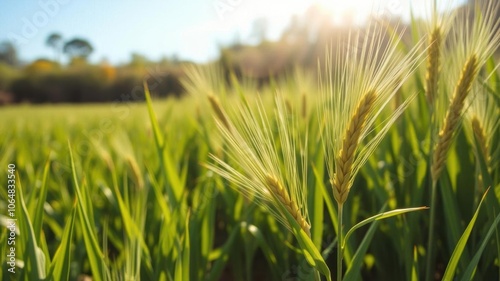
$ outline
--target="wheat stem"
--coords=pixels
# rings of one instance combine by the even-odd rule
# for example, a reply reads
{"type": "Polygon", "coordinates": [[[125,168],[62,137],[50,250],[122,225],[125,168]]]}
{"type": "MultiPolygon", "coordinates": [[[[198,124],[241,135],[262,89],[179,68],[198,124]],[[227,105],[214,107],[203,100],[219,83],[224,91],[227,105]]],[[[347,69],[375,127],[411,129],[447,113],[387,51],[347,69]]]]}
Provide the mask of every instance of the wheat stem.
{"type": "Polygon", "coordinates": [[[337,238],[338,236],[337,245],[337,280],[341,281],[342,279],[342,270],[343,262],[342,264],[343,256],[343,246],[342,246],[344,242],[343,239],[343,205],[342,203],[338,203],[338,221],[337,238]]]}
{"type": "Polygon", "coordinates": [[[476,56],[472,54],[466,62],[463,69],[457,84],[452,98],[450,107],[449,107],[445,117],[443,127],[439,133],[438,140],[433,153],[433,162],[431,168],[432,177],[434,181],[437,181],[443,169],[447,153],[450,147],[456,129],[459,123],[466,98],[470,90],[478,71],[478,61],[476,56]]]}
{"type": "Polygon", "coordinates": [[[436,203],[437,191],[436,193],[437,185],[437,181],[432,181],[431,191],[430,216],[428,237],[426,266],[426,281],[434,280],[432,277],[434,273],[434,268],[432,268],[434,265],[434,239],[435,241],[434,235],[435,231],[436,203]]]}
{"type": "Polygon", "coordinates": [[[367,118],[376,98],[375,91],[371,90],[361,98],[345,133],[342,143],[342,147],[340,150],[335,162],[335,171],[334,178],[332,182],[334,197],[338,204],[342,204],[346,201],[351,182],[352,169],[356,150],[359,144],[359,141],[366,123],[367,118]]]}
{"type": "Polygon", "coordinates": [[[274,197],[276,197],[285,207],[288,212],[294,217],[296,221],[299,225],[306,233],[309,237],[311,236],[310,229],[310,225],[302,215],[299,208],[296,203],[290,197],[286,189],[284,189],[279,181],[274,177],[269,175],[265,177],[267,185],[274,197]]]}

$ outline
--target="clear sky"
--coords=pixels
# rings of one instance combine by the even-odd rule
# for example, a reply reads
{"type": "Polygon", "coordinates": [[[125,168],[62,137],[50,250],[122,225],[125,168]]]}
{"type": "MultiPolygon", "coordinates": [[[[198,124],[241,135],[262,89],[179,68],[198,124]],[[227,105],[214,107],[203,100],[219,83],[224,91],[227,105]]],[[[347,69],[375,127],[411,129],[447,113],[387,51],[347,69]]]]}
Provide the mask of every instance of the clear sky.
{"type": "MultiPolygon", "coordinates": [[[[249,0],[111,0],[102,1],[92,0],[0,0],[0,42],[7,40],[13,41],[16,45],[21,59],[27,61],[42,57],[53,58],[53,51],[45,45],[46,38],[53,32],[58,32],[67,40],[78,37],[88,40],[95,49],[90,58],[94,62],[105,58],[112,63],[123,63],[128,61],[133,51],[155,60],[165,56],[169,57],[175,54],[180,58],[201,62],[216,58],[218,54],[218,45],[228,45],[237,38],[244,42],[253,42],[256,38],[252,31],[255,20],[264,18],[267,25],[267,38],[272,39],[278,38],[284,28],[290,21],[291,15],[303,13],[311,4],[316,3],[332,14],[332,21],[341,23],[343,15],[347,13],[354,14],[360,19],[367,15],[375,1],[379,10],[383,10],[398,14],[408,14],[410,0],[249,0]]],[[[422,0],[415,0],[411,3],[419,9],[422,0]]]]}

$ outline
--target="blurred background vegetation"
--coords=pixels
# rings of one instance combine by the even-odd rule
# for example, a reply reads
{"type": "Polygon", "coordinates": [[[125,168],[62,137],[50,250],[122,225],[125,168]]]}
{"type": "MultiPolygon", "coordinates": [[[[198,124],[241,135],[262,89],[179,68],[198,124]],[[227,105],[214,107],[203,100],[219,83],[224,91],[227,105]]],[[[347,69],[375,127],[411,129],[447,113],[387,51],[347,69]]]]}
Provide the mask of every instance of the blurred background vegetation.
{"type": "MultiPolygon", "coordinates": [[[[128,62],[116,65],[112,65],[105,59],[97,63],[91,63],[87,58],[95,51],[92,42],[80,37],[66,38],[62,33],[52,32],[46,39],[46,49],[54,55],[36,59],[32,61],[24,61],[20,58],[15,43],[8,41],[0,42],[0,105],[19,103],[74,103],[97,102],[122,102],[143,100],[142,81],[147,81],[154,95],[161,97],[173,96],[178,98],[185,93],[180,81],[184,75],[185,66],[196,62],[181,60],[175,55],[154,61],[139,53],[132,53],[128,62]]],[[[269,82],[270,77],[279,77],[295,67],[299,67],[307,71],[316,72],[317,62],[324,58],[326,46],[338,46],[337,42],[348,35],[348,30],[357,23],[347,21],[340,25],[334,24],[329,16],[324,14],[319,7],[312,6],[300,15],[293,16],[278,40],[267,40],[267,24],[265,19],[256,20],[253,25],[253,32],[258,42],[253,44],[243,42],[236,36],[232,43],[219,46],[218,62],[223,66],[227,80],[232,72],[239,78],[251,78],[257,81],[260,86],[269,82]]],[[[405,37],[411,41],[410,27],[389,13],[380,18],[391,26],[406,29],[405,37]]],[[[456,8],[462,10],[463,6],[456,8]]]]}

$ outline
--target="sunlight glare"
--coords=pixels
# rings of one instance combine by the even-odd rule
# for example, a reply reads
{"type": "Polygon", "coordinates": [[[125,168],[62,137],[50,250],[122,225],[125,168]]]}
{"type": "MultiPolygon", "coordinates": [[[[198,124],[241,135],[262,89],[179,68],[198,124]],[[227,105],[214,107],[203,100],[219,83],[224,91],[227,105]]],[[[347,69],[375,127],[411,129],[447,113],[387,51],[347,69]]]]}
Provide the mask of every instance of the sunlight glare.
{"type": "Polygon", "coordinates": [[[333,23],[341,25],[346,24],[361,24],[374,12],[378,5],[380,5],[380,1],[374,0],[349,0],[345,1],[341,0],[318,0],[314,2],[316,2],[320,8],[329,14],[332,19],[333,23]]]}
{"type": "Polygon", "coordinates": [[[317,9],[323,14],[331,18],[331,21],[336,24],[342,25],[353,24],[361,24],[375,11],[380,12],[382,7],[381,3],[383,2],[388,5],[387,1],[377,0],[325,0],[303,1],[293,1],[281,0],[269,2],[265,4],[260,0],[255,2],[263,5],[258,4],[253,7],[266,7],[265,12],[261,11],[268,20],[268,22],[271,26],[276,25],[281,25],[285,22],[289,22],[290,18],[294,15],[300,15],[306,12],[312,7],[317,9]]]}

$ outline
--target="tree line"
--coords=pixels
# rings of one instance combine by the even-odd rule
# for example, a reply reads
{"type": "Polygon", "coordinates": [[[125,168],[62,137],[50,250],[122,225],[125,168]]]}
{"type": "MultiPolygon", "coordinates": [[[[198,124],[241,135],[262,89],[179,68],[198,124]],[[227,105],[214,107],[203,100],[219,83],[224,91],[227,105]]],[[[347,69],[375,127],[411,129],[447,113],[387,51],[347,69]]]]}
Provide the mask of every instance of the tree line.
{"type": "MultiPolygon", "coordinates": [[[[131,54],[130,62],[120,65],[111,65],[105,61],[95,64],[88,63],[88,58],[95,49],[90,42],[80,37],[65,40],[60,33],[55,32],[46,37],[46,46],[53,50],[53,59],[41,58],[26,64],[20,63],[15,46],[9,42],[0,43],[0,104],[25,102],[36,103],[59,103],[131,101],[142,100],[144,96],[138,93],[144,80],[154,83],[153,92],[162,97],[173,96],[178,97],[185,93],[182,84],[184,66],[193,62],[181,61],[175,57],[152,61],[140,54],[131,54]],[[64,54],[67,59],[67,64],[60,63],[64,54]]],[[[267,83],[271,77],[282,75],[294,67],[299,67],[312,72],[316,72],[318,61],[324,61],[326,50],[336,52],[336,48],[344,48],[342,44],[349,35],[350,24],[336,25],[332,23],[331,18],[318,7],[313,6],[302,15],[293,17],[277,41],[268,40],[266,36],[266,22],[262,20],[256,21],[254,30],[260,43],[252,45],[241,41],[238,37],[229,45],[220,47],[220,56],[215,62],[221,65],[229,84],[231,73],[240,78],[245,77],[255,80],[260,84],[267,83]]],[[[412,40],[407,26],[390,14],[383,14],[378,18],[394,28],[406,29],[403,40],[412,40]]],[[[362,32],[365,27],[359,26],[362,32]]]]}
{"type": "Polygon", "coordinates": [[[156,84],[155,91],[158,96],[180,96],[183,92],[180,81],[182,66],[176,59],[165,58],[157,62],[149,61],[145,56],[133,53],[129,63],[113,66],[104,60],[96,64],[89,63],[88,58],[95,49],[90,42],[82,38],[75,38],[65,41],[60,33],[51,33],[46,40],[46,46],[53,50],[54,55],[53,59],[41,58],[28,63],[22,63],[18,56],[16,47],[10,42],[0,42],[0,104],[19,103],[67,103],[129,101],[141,100],[143,95],[135,93],[144,80],[154,79],[156,84]],[[61,60],[63,55],[67,56],[67,64],[63,64],[61,60]]]}

